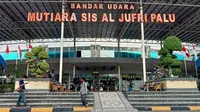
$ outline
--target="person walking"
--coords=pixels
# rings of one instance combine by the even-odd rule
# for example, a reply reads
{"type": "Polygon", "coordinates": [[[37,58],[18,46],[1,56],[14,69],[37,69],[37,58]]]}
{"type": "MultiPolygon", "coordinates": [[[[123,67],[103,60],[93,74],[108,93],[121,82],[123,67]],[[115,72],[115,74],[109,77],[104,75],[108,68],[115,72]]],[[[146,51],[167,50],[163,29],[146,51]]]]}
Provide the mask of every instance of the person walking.
{"type": "Polygon", "coordinates": [[[16,90],[19,92],[19,96],[17,101],[17,105],[15,106],[20,107],[21,98],[22,100],[23,98],[24,106],[25,108],[27,106],[26,99],[24,92],[26,91],[25,86],[25,85],[29,83],[24,83],[24,81],[27,77],[26,76],[22,76],[20,80],[19,81],[19,88],[16,90]]]}
{"type": "Polygon", "coordinates": [[[87,85],[85,81],[82,79],[80,81],[81,85],[80,86],[80,91],[82,104],[83,106],[88,107],[88,103],[86,101],[86,96],[88,93],[87,85]]]}

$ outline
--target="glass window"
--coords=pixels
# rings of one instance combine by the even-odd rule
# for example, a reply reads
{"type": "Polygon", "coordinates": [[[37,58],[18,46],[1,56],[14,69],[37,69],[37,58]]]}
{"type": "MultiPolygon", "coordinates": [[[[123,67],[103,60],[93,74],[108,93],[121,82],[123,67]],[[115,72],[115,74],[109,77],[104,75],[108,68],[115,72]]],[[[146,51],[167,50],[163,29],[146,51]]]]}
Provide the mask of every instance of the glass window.
{"type": "Polygon", "coordinates": [[[64,52],[68,51],[68,47],[64,47],[63,50],[64,52]]]}
{"type": "Polygon", "coordinates": [[[56,52],[60,52],[60,48],[56,48],[56,52]]]}
{"type": "Polygon", "coordinates": [[[77,47],[77,51],[83,50],[83,47],[77,47]]]}
{"type": "Polygon", "coordinates": [[[70,51],[74,51],[74,47],[70,47],[70,51]]]}
{"type": "Polygon", "coordinates": [[[90,46],[86,46],[85,45],[84,50],[90,50],[90,46]]]}
{"type": "Polygon", "coordinates": [[[108,50],[108,47],[101,47],[101,50],[108,50]]]}
{"type": "Polygon", "coordinates": [[[55,48],[49,48],[49,52],[54,52],[55,50],[55,48]]]}
{"type": "Polygon", "coordinates": [[[131,48],[128,50],[133,51],[135,50],[135,48],[131,48]]]}
{"type": "Polygon", "coordinates": [[[116,50],[114,51],[118,51],[118,47],[113,48],[116,50]]]}
{"type": "Polygon", "coordinates": [[[108,50],[114,50],[114,48],[112,47],[108,47],[108,50]]]}
{"type": "Polygon", "coordinates": [[[127,51],[127,49],[128,48],[124,47],[123,46],[122,51],[127,51]]]}

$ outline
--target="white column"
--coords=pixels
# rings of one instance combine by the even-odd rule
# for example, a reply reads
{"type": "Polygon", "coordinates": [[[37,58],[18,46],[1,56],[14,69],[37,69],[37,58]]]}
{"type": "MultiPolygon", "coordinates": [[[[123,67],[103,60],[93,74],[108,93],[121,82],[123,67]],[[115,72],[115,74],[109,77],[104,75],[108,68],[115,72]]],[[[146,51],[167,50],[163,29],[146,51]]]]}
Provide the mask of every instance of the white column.
{"type": "MultiPolygon", "coordinates": [[[[145,51],[144,38],[144,24],[142,20],[141,25],[141,31],[142,45],[142,55],[143,69],[143,73],[144,83],[145,83],[147,79],[146,74],[146,68],[145,55],[145,51]]],[[[142,0],[140,0],[140,14],[143,15],[143,9],[142,4],[143,6],[142,0]]]]}
{"type": "Polygon", "coordinates": [[[118,58],[121,58],[120,53],[120,39],[118,37],[118,58]]]}
{"type": "Polygon", "coordinates": [[[70,85],[71,81],[70,78],[71,78],[69,73],[69,75],[68,79],[69,77],[68,82],[68,91],[70,89],[70,85]]]}
{"type": "Polygon", "coordinates": [[[195,62],[194,61],[195,65],[195,68],[197,80],[198,80],[198,72],[197,67],[195,62]]]}
{"type": "Polygon", "coordinates": [[[15,79],[17,74],[16,73],[16,72],[18,68],[18,52],[17,54],[15,66],[15,79]]]}
{"type": "Polygon", "coordinates": [[[76,65],[73,65],[73,78],[75,78],[76,72],[76,65]]]}
{"type": "Polygon", "coordinates": [[[119,91],[122,91],[122,82],[121,69],[119,64],[118,66],[118,73],[119,85],[119,91]]]}
{"type": "Polygon", "coordinates": [[[188,75],[187,70],[187,66],[186,59],[187,59],[185,55],[184,63],[185,69],[185,73],[187,77],[188,75]]]}
{"type": "MultiPolygon", "coordinates": [[[[30,40],[29,39],[29,43],[26,43],[27,51],[27,52],[31,52],[31,49],[30,49],[28,44],[30,44],[30,40]]],[[[29,63],[27,63],[26,75],[28,78],[29,68],[29,63]]]]}
{"type": "MultiPolygon", "coordinates": [[[[59,75],[59,81],[61,85],[62,83],[62,77],[63,63],[63,47],[64,33],[64,22],[62,22],[61,25],[61,38],[60,51],[60,62],[59,75]]],[[[64,2],[63,0],[62,7],[62,15],[64,12],[64,7],[65,9],[64,2]]]]}
{"type": "Polygon", "coordinates": [[[74,58],[77,58],[76,47],[76,39],[74,37],[74,58]]]}
{"type": "Polygon", "coordinates": [[[29,69],[29,64],[27,62],[26,74],[27,78],[28,77],[29,69]]]}

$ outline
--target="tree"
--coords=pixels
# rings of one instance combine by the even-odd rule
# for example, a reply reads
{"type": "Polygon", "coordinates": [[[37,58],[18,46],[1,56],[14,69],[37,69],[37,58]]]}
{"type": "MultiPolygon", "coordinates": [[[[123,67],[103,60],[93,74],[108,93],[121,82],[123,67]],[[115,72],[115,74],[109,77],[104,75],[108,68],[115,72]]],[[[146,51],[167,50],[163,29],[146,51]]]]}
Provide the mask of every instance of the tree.
{"type": "Polygon", "coordinates": [[[173,56],[173,51],[181,51],[182,49],[182,47],[181,42],[179,38],[174,36],[171,36],[167,37],[164,41],[164,47],[159,50],[158,54],[160,57],[160,59],[157,65],[160,67],[158,68],[165,68],[169,75],[171,75],[171,73],[174,75],[180,75],[181,71],[180,66],[181,65],[180,61],[176,60],[177,57],[174,54],[173,56]]]}
{"type": "Polygon", "coordinates": [[[45,59],[48,59],[48,53],[46,52],[46,48],[41,46],[39,46],[32,48],[32,50],[31,51],[26,53],[25,56],[26,60],[27,58],[26,63],[29,64],[29,68],[28,68],[30,72],[31,72],[33,76],[38,77],[44,77],[44,75],[46,75],[49,71],[50,67],[48,63],[47,63],[45,59]]]}
{"type": "Polygon", "coordinates": [[[173,51],[181,51],[182,49],[182,47],[181,42],[179,38],[174,36],[170,36],[166,38],[163,43],[164,44],[164,48],[168,49],[170,53],[171,55],[173,51]]]}

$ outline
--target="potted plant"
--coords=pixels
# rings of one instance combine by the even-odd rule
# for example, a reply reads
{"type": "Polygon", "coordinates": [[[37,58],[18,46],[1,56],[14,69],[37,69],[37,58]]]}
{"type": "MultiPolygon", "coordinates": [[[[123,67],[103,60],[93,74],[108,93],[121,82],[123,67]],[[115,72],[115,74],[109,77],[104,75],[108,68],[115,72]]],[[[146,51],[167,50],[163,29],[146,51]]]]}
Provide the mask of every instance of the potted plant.
{"type": "Polygon", "coordinates": [[[46,52],[46,48],[44,47],[39,46],[32,48],[32,50],[31,51],[26,53],[25,56],[26,60],[27,58],[26,63],[30,66],[28,67],[29,71],[30,72],[31,72],[34,77],[36,77],[40,78],[45,77],[45,76],[49,71],[50,67],[48,63],[47,63],[45,59],[48,59],[48,53],[46,52]]]}
{"type": "Polygon", "coordinates": [[[170,36],[166,38],[164,42],[164,47],[159,50],[158,54],[160,57],[158,65],[158,69],[160,68],[164,68],[168,73],[167,75],[170,77],[174,75],[177,76],[181,74],[181,70],[180,68],[181,62],[177,60],[176,54],[175,56],[173,53],[173,51],[181,51],[182,49],[182,47],[180,39],[174,36],[170,36]]]}
{"type": "MultiPolygon", "coordinates": [[[[50,67],[51,66],[47,63],[46,59],[48,59],[48,54],[46,50],[48,48],[40,46],[39,46],[31,48],[31,51],[25,53],[26,62],[28,66],[28,71],[31,72],[31,77],[27,78],[28,84],[26,87],[27,90],[30,91],[50,91],[51,89],[51,85],[53,82],[49,77],[48,79],[48,75],[50,67]]],[[[21,79],[16,79],[15,84],[15,89],[18,88],[18,81],[21,79]]]]}
{"type": "Polygon", "coordinates": [[[181,51],[182,49],[182,47],[181,42],[179,38],[174,36],[168,36],[164,41],[164,47],[160,49],[158,53],[160,57],[159,60],[158,64],[158,68],[154,74],[155,80],[149,81],[146,82],[149,83],[153,83],[158,82],[163,84],[162,89],[165,91],[198,91],[197,86],[196,79],[194,78],[181,78],[177,77],[180,76],[181,72],[181,61],[177,60],[177,58],[173,53],[173,51],[181,51]]]}

